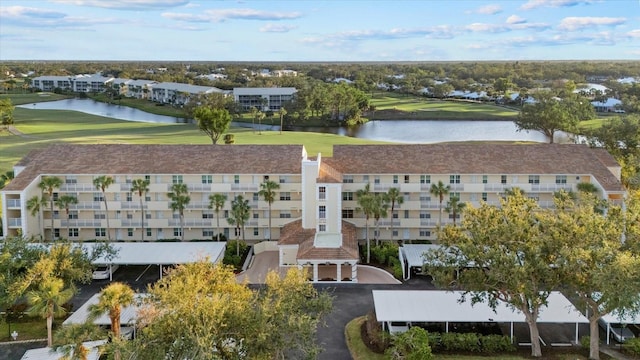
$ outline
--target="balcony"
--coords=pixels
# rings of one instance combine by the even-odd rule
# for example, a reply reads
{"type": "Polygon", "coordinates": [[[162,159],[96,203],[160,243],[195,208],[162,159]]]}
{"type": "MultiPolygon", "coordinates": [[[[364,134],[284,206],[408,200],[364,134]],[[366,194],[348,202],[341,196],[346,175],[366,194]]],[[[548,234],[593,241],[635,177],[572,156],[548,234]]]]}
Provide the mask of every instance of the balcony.
{"type": "Polygon", "coordinates": [[[456,191],[454,192],[464,191],[464,184],[449,184],[450,188],[450,191],[456,191]]]}
{"type": "MultiPolygon", "coordinates": [[[[435,202],[421,202],[420,204],[420,208],[423,209],[439,209],[440,205],[439,203],[435,202]]],[[[443,208],[446,204],[443,203],[443,208]]]]}
{"type": "Polygon", "coordinates": [[[502,192],[507,189],[513,188],[514,187],[518,187],[518,185],[516,184],[485,184],[484,186],[484,190],[488,192],[494,192],[492,191],[502,192]]]}
{"type": "Polygon", "coordinates": [[[437,222],[435,220],[427,219],[420,219],[420,226],[436,226],[437,222]]]}
{"type": "Polygon", "coordinates": [[[11,228],[18,228],[22,226],[21,223],[21,218],[9,218],[8,221],[8,227],[11,228]]]}
{"type": "Polygon", "coordinates": [[[390,225],[396,226],[400,226],[401,222],[397,219],[392,221],[388,220],[382,220],[378,221],[378,225],[381,226],[392,226],[390,225]]]}
{"type": "MultiPolygon", "coordinates": [[[[140,209],[141,207],[139,202],[122,202],[120,203],[121,209],[140,209]]],[[[147,205],[145,203],[142,208],[147,209],[147,205]]]]}
{"type": "Polygon", "coordinates": [[[69,207],[71,210],[90,209],[98,210],[101,209],[101,202],[93,201],[81,201],[77,203],[79,204],[70,205],[70,207],[69,207]]]}
{"type": "MultiPolygon", "coordinates": [[[[215,220],[213,219],[184,219],[184,221],[183,225],[186,227],[203,227],[201,226],[211,227],[212,225],[212,220],[215,220]]],[[[173,227],[180,226],[180,219],[169,219],[168,224],[169,226],[173,227]]]]}
{"type": "Polygon", "coordinates": [[[61,220],[61,226],[68,227],[89,227],[93,228],[97,227],[101,227],[102,222],[101,220],[91,219],[72,219],[68,220],[64,219],[66,220],[61,220]]]}
{"type": "Polygon", "coordinates": [[[373,189],[374,192],[387,192],[389,189],[394,187],[399,189],[400,188],[400,184],[386,183],[376,183],[378,184],[374,184],[373,189]]]}
{"type": "Polygon", "coordinates": [[[21,207],[21,203],[20,199],[8,199],[7,201],[7,205],[8,209],[18,209],[21,207]]]}
{"type": "Polygon", "coordinates": [[[197,202],[191,202],[185,207],[188,209],[208,209],[209,207],[209,202],[199,201],[195,201],[197,202]]]}
{"type": "Polygon", "coordinates": [[[93,184],[87,183],[66,183],[61,185],[60,190],[62,192],[78,192],[97,191],[96,188],[93,184]]]}
{"type": "Polygon", "coordinates": [[[121,183],[120,186],[120,191],[125,192],[130,192],[132,188],[132,183],[121,183]]]}
{"type": "Polygon", "coordinates": [[[231,184],[231,190],[234,191],[258,191],[258,185],[254,184],[231,184]]]}
{"type": "MultiPolygon", "coordinates": [[[[121,226],[124,227],[141,227],[141,222],[140,220],[124,219],[122,220],[121,221],[121,226]]],[[[148,227],[148,223],[146,220],[143,226],[148,227]]]]}
{"type": "Polygon", "coordinates": [[[188,184],[187,187],[189,191],[196,191],[207,192],[211,192],[212,186],[212,184],[188,184]]]}
{"type": "Polygon", "coordinates": [[[560,190],[571,191],[572,191],[572,185],[568,184],[531,184],[531,191],[542,191],[555,192],[560,190]]]}

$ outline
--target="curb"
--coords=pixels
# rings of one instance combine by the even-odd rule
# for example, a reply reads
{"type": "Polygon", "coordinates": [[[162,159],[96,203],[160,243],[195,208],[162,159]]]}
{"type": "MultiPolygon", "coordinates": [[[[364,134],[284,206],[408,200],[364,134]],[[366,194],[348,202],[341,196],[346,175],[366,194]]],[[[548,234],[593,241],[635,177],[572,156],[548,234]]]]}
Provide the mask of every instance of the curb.
{"type": "Polygon", "coordinates": [[[20,340],[0,342],[0,346],[4,345],[21,344],[28,343],[41,342],[45,342],[48,340],[45,338],[41,339],[20,340]]]}

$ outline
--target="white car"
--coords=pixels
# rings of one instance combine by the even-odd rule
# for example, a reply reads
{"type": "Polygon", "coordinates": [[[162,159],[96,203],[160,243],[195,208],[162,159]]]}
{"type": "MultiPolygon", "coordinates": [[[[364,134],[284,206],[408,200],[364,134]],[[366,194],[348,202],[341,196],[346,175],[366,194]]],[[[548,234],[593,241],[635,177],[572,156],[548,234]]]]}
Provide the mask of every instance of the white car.
{"type": "Polygon", "coordinates": [[[117,265],[100,265],[93,271],[92,278],[95,280],[99,280],[110,279],[111,275],[120,267],[117,265]]]}
{"type": "MultiPolygon", "coordinates": [[[[609,327],[611,333],[611,337],[618,342],[622,343],[629,339],[635,338],[634,333],[626,325],[620,324],[611,324],[609,327]]],[[[606,331],[607,329],[607,323],[603,319],[599,319],[598,324],[606,331]]]]}

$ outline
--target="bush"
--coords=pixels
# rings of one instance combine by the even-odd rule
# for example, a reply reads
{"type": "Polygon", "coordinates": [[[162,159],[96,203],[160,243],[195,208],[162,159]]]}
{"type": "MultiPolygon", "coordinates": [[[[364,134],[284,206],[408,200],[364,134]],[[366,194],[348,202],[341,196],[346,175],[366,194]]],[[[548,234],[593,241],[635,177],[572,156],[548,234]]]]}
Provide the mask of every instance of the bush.
{"type": "Polygon", "coordinates": [[[623,347],[624,351],[634,356],[640,356],[640,338],[634,338],[626,341],[623,345],[623,347]]]}
{"type": "Polygon", "coordinates": [[[401,334],[392,336],[392,344],[385,352],[385,354],[394,360],[428,360],[433,359],[431,348],[429,344],[429,337],[427,331],[419,327],[413,327],[401,334]]]}
{"type": "Polygon", "coordinates": [[[494,353],[508,352],[516,350],[514,346],[511,342],[510,336],[496,335],[487,335],[485,336],[480,336],[480,342],[481,352],[493,354],[494,353]]]}
{"type": "Polygon", "coordinates": [[[249,246],[243,241],[239,240],[232,240],[227,243],[223,260],[223,264],[233,266],[236,270],[240,270],[242,266],[242,260],[249,250],[249,246]],[[236,248],[239,241],[240,255],[236,255],[236,248]]]}
{"type": "Polygon", "coordinates": [[[580,338],[580,344],[582,349],[586,350],[590,350],[590,336],[584,336],[580,338]]]}
{"type": "Polygon", "coordinates": [[[363,324],[362,331],[362,338],[366,346],[373,351],[379,353],[384,353],[387,348],[389,347],[390,339],[386,332],[382,331],[380,323],[378,322],[374,311],[370,311],[366,316],[366,320],[363,324]]]}
{"type": "Polygon", "coordinates": [[[378,246],[371,246],[371,252],[372,258],[381,265],[393,266],[393,261],[399,261],[398,256],[398,244],[391,242],[383,242],[378,246]]]}
{"type": "Polygon", "coordinates": [[[457,335],[459,334],[453,333],[441,333],[440,343],[442,350],[447,351],[452,351],[459,350],[457,340],[458,342],[457,335]]]}

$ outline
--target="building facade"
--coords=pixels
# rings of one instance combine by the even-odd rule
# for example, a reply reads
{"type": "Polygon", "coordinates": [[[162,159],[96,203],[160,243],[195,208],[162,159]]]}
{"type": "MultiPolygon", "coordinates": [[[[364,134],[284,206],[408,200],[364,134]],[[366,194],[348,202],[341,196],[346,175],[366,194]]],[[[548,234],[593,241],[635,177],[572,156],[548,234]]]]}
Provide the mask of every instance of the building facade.
{"type": "Polygon", "coordinates": [[[271,88],[234,88],[233,91],[234,101],[244,110],[248,110],[255,107],[261,111],[270,111],[277,112],[287,102],[292,101],[297,90],[292,87],[273,87],[271,88]]]}
{"type": "MultiPolygon", "coordinates": [[[[218,231],[230,239],[241,237],[227,221],[233,199],[240,194],[250,202],[251,214],[245,226],[245,238],[250,241],[281,238],[282,228],[297,221],[297,231],[323,235],[323,244],[330,248],[345,234],[345,222],[353,227],[355,240],[365,239],[367,222],[357,203],[357,192],[369,184],[372,192],[385,192],[396,187],[404,199],[386,218],[368,221],[371,238],[404,240],[435,240],[435,230],[441,220],[443,226],[455,220],[444,209],[452,196],[473,207],[483,202],[497,205],[507,189],[520,188],[543,207],[553,207],[553,193],[560,190],[576,191],[579,183],[593,183],[602,198],[619,203],[623,201],[625,192],[620,182],[620,165],[604,149],[593,149],[583,145],[540,144],[530,145],[482,144],[436,144],[428,145],[335,145],[332,157],[309,156],[302,145],[54,145],[28,155],[15,165],[15,179],[2,190],[3,229],[6,236],[22,235],[48,239],[64,237],[74,240],[107,239],[107,218],[112,240],[139,241],[143,237],[142,220],[145,240],[180,239],[184,230],[184,239],[211,239],[218,231]],[[63,195],[71,195],[79,201],[65,209],[54,207],[52,212],[48,201],[36,212],[27,205],[30,199],[43,196],[39,184],[45,176],[59,177],[62,185],[53,191],[54,200],[63,195]],[[184,213],[184,229],[180,225],[179,215],[171,210],[168,194],[175,183],[186,184],[191,199],[184,213]],[[277,182],[280,187],[269,212],[269,205],[259,194],[260,184],[267,180],[277,182]],[[131,189],[134,178],[149,180],[149,191],[141,198],[131,189]],[[430,191],[431,185],[439,182],[449,186],[450,191],[442,203],[430,191]],[[228,199],[218,214],[210,206],[209,196],[216,193],[225,194],[228,199]],[[107,175],[115,180],[103,193],[92,184],[95,177],[107,175]],[[220,231],[216,224],[220,216],[220,231]]],[[[292,262],[291,255],[283,254],[282,262],[292,262]]],[[[295,245],[292,235],[287,235],[289,245],[295,245]]]]}

